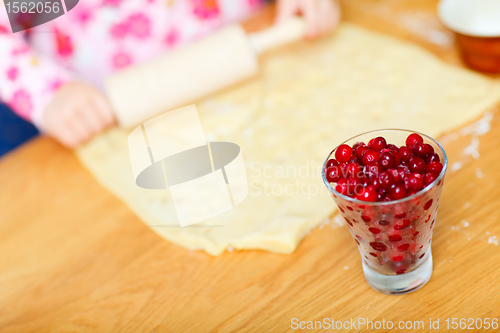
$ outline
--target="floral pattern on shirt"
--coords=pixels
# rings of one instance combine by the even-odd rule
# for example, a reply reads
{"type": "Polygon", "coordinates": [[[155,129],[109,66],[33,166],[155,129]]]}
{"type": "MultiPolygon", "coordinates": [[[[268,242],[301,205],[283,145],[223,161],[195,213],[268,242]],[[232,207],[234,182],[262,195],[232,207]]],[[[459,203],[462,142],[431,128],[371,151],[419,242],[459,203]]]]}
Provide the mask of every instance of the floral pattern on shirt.
{"type": "Polygon", "coordinates": [[[101,88],[105,77],[116,71],[137,63],[147,61],[182,44],[204,36],[223,25],[243,19],[262,5],[262,0],[86,0],[79,2],[76,7],[64,15],[28,31],[12,34],[5,9],[0,8],[0,100],[8,104],[18,115],[34,122],[40,129],[43,112],[60,86],[71,80],[84,80],[101,88]]]}

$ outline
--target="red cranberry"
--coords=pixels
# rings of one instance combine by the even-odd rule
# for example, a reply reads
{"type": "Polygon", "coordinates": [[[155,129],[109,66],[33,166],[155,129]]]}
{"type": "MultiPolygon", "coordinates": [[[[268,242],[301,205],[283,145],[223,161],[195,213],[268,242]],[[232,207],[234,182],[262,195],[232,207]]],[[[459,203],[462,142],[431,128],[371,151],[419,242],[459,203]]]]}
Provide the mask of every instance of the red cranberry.
{"type": "Polygon", "coordinates": [[[407,243],[405,244],[399,245],[398,247],[398,251],[404,252],[404,251],[408,250],[408,249],[410,246],[411,245],[407,243]]]}
{"type": "Polygon", "coordinates": [[[360,176],[359,178],[358,176],[358,179],[363,186],[364,187],[368,186],[369,184],[370,186],[370,180],[368,176],[362,172],[360,176]]]}
{"type": "Polygon", "coordinates": [[[399,182],[397,183],[396,183],[389,188],[389,193],[390,197],[394,200],[398,200],[404,198],[406,194],[406,190],[405,185],[399,182]]]}
{"type": "Polygon", "coordinates": [[[406,217],[406,212],[401,212],[403,213],[395,214],[396,219],[397,218],[400,218],[401,219],[405,217],[406,217]]]}
{"type": "Polygon", "coordinates": [[[394,167],[395,167],[399,166],[401,162],[401,158],[399,153],[398,150],[392,150],[391,152],[395,158],[395,160],[394,167]]]}
{"type": "Polygon", "coordinates": [[[438,154],[434,153],[432,154],[428,154],[430,155],[426,156],[425,160],[426,164],[428,164],[432,162],[440,162],[440,158],[438,154]]]}
{"type": "Polygon", "coordinates": [[[348,176],[351,177],[355,178],[359,178],[362,176],[362,172],[363,168],[358,164],[354,162],[349,162],[346,167],[348,176]]]}
{"type": "Polygon", "coordinates": [[[385,220],[382,220],[378,221],[379,224],[385,226],[389,225],[390,223],[390,222],[385,220]]]}
{"type": "Polygon", "coordinates": [[[378,174],[381,172],[379,164],[376,162],[371,162],[365,165],[365,174],[366,172],[369,176],[370,177],[378,177],[378,174]]]}
{"type": "Polygon", "coordinates": [[[381,151],[383,149],[387,147],[387,143],[384,137],[377,137],[372,139],[368,142],[368,146],[373,149],[377,151],[381,151]]]}
{"type": "Polygon", "coordinates": [[[420,135],[416,133],[411,133],[407,138],[405,144],[406,142],[406,146],[411,147],[418,143],[423,143],[423,139],[420,135]]]}
{"type": "Polygon", "coordinates": [[[360,200],[364,201],[375,202],[377,199],[377,192],[374,186],[373,186],[370,185],[365,188],[357,195],[357,199],[360,200]]]}
{"type": "Polygon", "coordinates": [[[422,173],[425,169],[426,166],[424,161],[422,158],[418,157],[412,157],[409,162],[409,167],[410,171],[418,173],[422,173]]]}
{"type": "Polygon", "coordinates": [[[423,143],[416,143],[413,147],[413,151],[415,155],[420,157],[423,158],[427,156],[428,155],[433,153],[433,150],[431,146],[423,143]]]}
{"type": "Polygon", "coordinates": [[[378,176],[378,180],[381,187],[384,188],[389,188],[392,184],[396,183],[395,182],[394,178],[391,173],[387,172],[381,172],[378,176]]]}
{"type": "Polygon", "coordinates": [[[413,156],[413,152],[411,148],[404,146],[402,146],[399,150],[399,154],[401,158],[402,161],[404,161],[408,162],[413,156]]]}
{"type": "Polygon", "coordinates": [[[402,236],[398,234],[393,234],[395,235],[389,235],[388,239],[389,239],[390,242],[397,242],[402,240],[402,236]]]}
{"type": "Polygon", "coordinates": [[[335,190],[340,193],[347,196],[348,194],[347,180],[346,178],[342,178],[340,179],[339,179],[336,185],[335,190]]]}
{"type": "Polygon", "coordinates": [[[380,183],[377,177],[374,177],[370,178],[367,186],[370,185],[374,186],[376,189],[380,189],[381,188],[380,183]]]}
{"type": "Polygon", "coordinates": [[[374,257],[377,257],[377,254],[372,252],[368,253],[374,257]]]}
{"type": "Polygon", "coordinates": [[[385,152],[381,154],[378,161],[382,168],[382,169],[386,170],[392,168],[396,166],[396,159],[393,154],[392,152],[385,152]]]}
{"type": "Polygon", "coordinates": [[[406,219],[402,219],[402,220],[397,221],[395,225],[394,224],[394,229],[397,230],[401,230],[409,226],[410,226],[411,223],[410,220],[406,219]]]}
{"type": "Polygon", "coordinates": [[[419,190],[423,188],[424,184],[423,178],[421,174],[417,173],[411,173],[410,175],[405,178],[405,184],[408,190],[419,190]]]}
{"type": "Polygon", "coordinates": [[[347,181],[347,191],[349,196],[355,195],[359,192],[360,192],[363,187],[359,180],[356,178],[348,178],[347,181]]]}
{"type": "Polygon", "coordinates": [[[401,179],[400,175],[397,169],[388,169],[387,172],[392,175],[394,182],[399,182],[401,179]]]}
{"type": "Polygon", "coordinates": [[[425,171],[429,173],[429,172],[437,174],[440,174],[443,168],[443,165],[439,162],[431,162],[426,166],[425,171]]]}
{"type": "Polygon", "coordinates": [[[438,175],[433,173],[426,173],[424,177],[424,184],[427,185],[431,184],[433,182],[437,179],[438,175]]]}
{"type": "Polygon", "coordinates": [[[344,162],[342,163],[339,164],[339,165],[341,169],[341,172],[343,177],[347,177],[347,164],[349,163],[344,162]]]}
{"type": "Polygon", "coordinates": [[[408,197],[417,193],[418,191],[419,190],[409,189],[411,190],[407,190],[406,196],[408,197]]]}
{"type": "Polygon", "coordinates": [[[394,256],[392,259],[393,261],[398,262],[403,260],[404,258],[404,256],[400,255],[396,255],[398,256],[394,256]]]}
{"type": "Polygon", "coordinates": [[[418,257],[420,258],[418,259],[422,259],[425,255],[425,253],[424,253],[418,257]]]}
{"type": "Polygon", "coordinates": [[[371,162],[378,161],[380,154],[379,152],[372,149],[370,149],[363,154],[362,161],[364,165],[366,165],[371,162]]]}
{"type": "Polygon", "coordinates": [[[326,178],[329,183],[336,182],[341,178],[340,169],[338,166],[334,166],[327,168],[325,174],[326,172],[326,178]]]}
{"type": "Polygon", "coordinates": [[[387,147],[388,148],[395,151],[398,151],[399,149],[396,145],[392,144],[388,144],[387,147]]]}
{"type": "Polygon", "coordinates": [[[428,210],[432,205],[433,201],[433,199],[430,199],[429,202],[428,200],[424,206],[424,210],[428,210]]]}
{"type": "Polygon", "coordinates": [[[358,146],[355,150],[355,154],[358,158],[362,158],[363,154],[367,151],[371,149],[370,148],[366,146],[358,146]]]}
{"type": "Polygon", "coordinates": [[[329,159],[326,164],[326,168],[327,168],[335,166],[339,166],[339,164],[337,160],[333,159],[329,159]]]}
{"type": "Polygon", "coordinates": [[[340,162],[348,162],[351,157],[352,153],[352,148],[349,146],[345,144],[342,144],[336,149],[335,154],[335,158],[340,162]]]}
{"type": "Polygon", "coordinates": [[[411,244],[405,243],[407,244],[403,244],[399,246],[398,245],[398,250],[402,252],[407,251],[410,245],[411,244]]]}
{"type": "Polygon", "coordinates": [[[406,176],[407,175],[411,173],[408,167],[406,166],[399,166],[397,169],[400,176],[400,180],[403,180],[406,176]]]}
{"type": "Polygon", "coordinates": [[[377,190],[377,201],[381,201],[384,200],[387,192],[386,189],[382,188],[381,188],[377,190]]]}
{"type": "Polygon", "coordinates": [[[349,160],[349,162],[354,162],[358,164],[360,164],[360,159],[358,159],[355,155],[354,153],[349,160]]]}
{"type": "Polygon", "coordinates": [[[378,234],[382,231],[380,229],[372,227],[368,228],[369,231],[374,234],[378,234]]]}
{"type": "Polygon", "coordinates": [[[381,154],[388,152],[392,152],[393,151],[387,148],[385,148],[381,150],[380,153],[381,154]]]}
{"type": "Polygon", "coordinates": [[[387,246],[385,244],[378,242],[370,242],[370,245],[374,250],[382,252],[387,250],[387,246]]]}
{"type": "Polygon", "coordinates": [[[354,151],[359,147],[365,146],[367,145],[363,142],[356,142],[352,147],[352,148],[354,151]]]}

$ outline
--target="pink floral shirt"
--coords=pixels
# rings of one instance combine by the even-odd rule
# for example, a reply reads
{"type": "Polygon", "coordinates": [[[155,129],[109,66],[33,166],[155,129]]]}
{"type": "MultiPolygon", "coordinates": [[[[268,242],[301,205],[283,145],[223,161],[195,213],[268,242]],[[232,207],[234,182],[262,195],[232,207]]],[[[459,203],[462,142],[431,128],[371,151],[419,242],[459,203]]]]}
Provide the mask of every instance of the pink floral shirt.
{"type": "Polygon", "coordinates": [[[20,116],[31,121],[40,128],[43,113],[58,87],[70,80],[83,80],[101,88],[103,79],[111,73],[135,63],[146,61],[179,45],[200,37],[227,23],[240,20],[261,6],[263,0],[81,0],[76,7],[61,17],[25,32],[12,34],[5,8],[0,5],[0,100],[6,103],[20,116]]]}

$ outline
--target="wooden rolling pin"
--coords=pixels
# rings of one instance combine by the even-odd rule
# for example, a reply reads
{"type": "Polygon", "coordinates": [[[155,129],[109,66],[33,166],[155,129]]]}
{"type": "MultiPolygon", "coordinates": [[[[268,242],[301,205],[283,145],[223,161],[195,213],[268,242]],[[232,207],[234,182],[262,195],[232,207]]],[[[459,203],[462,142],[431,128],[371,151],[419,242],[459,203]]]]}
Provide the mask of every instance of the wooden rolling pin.
{"type": "Polygon", "coordinates": [[[305,32],[305,24],[301,18],[292,18],[260,32],[250,34],[246,34],[241,26],[235,25],[224,28],[195,43],[180,48],[149,62],[128,68],[112,75],[105,81],[105,89],[114,109],[119,126],[127,128],[135,126],[161,113],[187,105],[194,101],[240,81],[255,74],[258,70],[258,55],[269,49],[302,39],[305,32]]]}

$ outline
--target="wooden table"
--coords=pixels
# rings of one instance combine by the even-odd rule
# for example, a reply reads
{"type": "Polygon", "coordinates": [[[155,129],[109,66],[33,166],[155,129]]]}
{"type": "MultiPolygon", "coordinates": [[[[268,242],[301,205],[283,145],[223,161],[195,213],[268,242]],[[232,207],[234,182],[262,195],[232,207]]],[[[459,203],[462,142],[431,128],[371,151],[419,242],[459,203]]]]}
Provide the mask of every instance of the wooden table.
{"type": "MultiPolygon", "coordinates": [[[[500,237],[500,153],[500,116],[494,109],[490,132],[478,137],[480,159],[464,155],[462,150],[474,140],[472,135],[460,135],[454,140],[449,139],[445,145],[451,164],[462,163],[462,169],[448,172],[433,241],[434,275],[423,289],[405,296],[388,296],[375,292],[365,282],[357,249],[346,227],[317,229],[301,243],[293,255],[281,255],[257,251],[232,252],[215,258],[200,252],[189,251],[163,240],[146,226],[120,201],[100,186],[79,163],[74,154],[48,138],[38,138],[0,160],[0,332],[201,332],[238,331],[279,332],[290,331],[292,317],[305,321],[332,318],[343,321],[362,317],[374,321],[424,321],[426,332],[429,328],[429,318],[440,319],[440,329],[446,328],[446,318],[500,318],[500,248],[494,236],[500,237]]],[[[445,42],[451,35],[438,24],[435,14],[436,1],[420,0],[352,0],[343,2],[344,16],[347,20],[421,44],[445,60],[461,65],[454,46],[445,42]]],[[[250,30],[269,19],[268,11],[246,25],[250,30]]]]}

